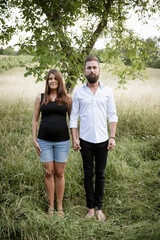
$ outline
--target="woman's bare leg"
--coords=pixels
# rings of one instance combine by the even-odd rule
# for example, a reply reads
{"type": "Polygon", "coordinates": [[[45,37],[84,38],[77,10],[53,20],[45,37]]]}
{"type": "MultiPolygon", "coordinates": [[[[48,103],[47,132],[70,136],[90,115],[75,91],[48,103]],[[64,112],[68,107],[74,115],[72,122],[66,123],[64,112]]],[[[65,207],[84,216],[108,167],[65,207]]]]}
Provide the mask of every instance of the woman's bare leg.
{"type": "Polygon", "coordinates": [[[66,163],[61,163],[55,162],[55,186],[56,190],[57,204],[57,210],[63,210],[63,205],[62,203],[64,194],[65,184],[64,174],[66,163]]]}
{"type": "Polygon", "coordinates": [[[53,161],[51,162],[43,163],[45,174],[45,182],[46,190],[48,198],[50,208],[53,209],[54,209],[54,196],[55,190],[54,175],[54,163],[53,161]]]}

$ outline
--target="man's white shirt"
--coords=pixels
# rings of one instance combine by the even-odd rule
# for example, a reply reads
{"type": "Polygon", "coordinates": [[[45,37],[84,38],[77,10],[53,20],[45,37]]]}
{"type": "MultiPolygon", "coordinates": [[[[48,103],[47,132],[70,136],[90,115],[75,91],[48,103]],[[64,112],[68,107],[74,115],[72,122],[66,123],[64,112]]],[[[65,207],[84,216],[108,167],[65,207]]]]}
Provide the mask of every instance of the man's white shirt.
{"type": "Polygon", "coordinates": [[[95,94],[90,90],[86,83],[82,86],[76,89],[74,95],[73,99],[72,108],[69,124],[69,128],[78,128],[78,120],[80,115],[80,138],[86,141],[93,143],[98,143],[106,141],[109,138],[108,135],[107,116],[110,123],[111,122],[117,122],[118,120],[113,93],[111,88],[106,86],[99,82],[99,86],[95,94]]]}

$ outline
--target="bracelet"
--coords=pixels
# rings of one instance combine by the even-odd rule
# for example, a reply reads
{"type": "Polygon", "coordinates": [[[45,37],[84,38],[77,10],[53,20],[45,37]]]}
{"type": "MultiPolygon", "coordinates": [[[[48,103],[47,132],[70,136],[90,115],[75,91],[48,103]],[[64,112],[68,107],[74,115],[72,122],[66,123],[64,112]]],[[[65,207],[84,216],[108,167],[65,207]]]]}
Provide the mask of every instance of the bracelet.
{"type": "Polygon", "coordinates": [[[115,137],[110,137],[109,139],[113,138],[115,141],[115,137]]]}

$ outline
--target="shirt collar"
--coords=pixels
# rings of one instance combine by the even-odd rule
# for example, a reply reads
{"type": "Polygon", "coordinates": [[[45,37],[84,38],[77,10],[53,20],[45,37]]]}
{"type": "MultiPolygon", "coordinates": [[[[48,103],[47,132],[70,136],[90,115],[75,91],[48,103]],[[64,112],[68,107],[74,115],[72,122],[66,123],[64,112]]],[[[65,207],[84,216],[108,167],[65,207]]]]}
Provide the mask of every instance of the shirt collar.
{"type": "MultiPolygon", "coordinates": [[[[99,87],[102,89],[104,86],[102,82],[98,81],[99,83],[99,87]]],[[[87,82],[83,84],[83,87],[86,88],[87,86],[87,82]]]]}

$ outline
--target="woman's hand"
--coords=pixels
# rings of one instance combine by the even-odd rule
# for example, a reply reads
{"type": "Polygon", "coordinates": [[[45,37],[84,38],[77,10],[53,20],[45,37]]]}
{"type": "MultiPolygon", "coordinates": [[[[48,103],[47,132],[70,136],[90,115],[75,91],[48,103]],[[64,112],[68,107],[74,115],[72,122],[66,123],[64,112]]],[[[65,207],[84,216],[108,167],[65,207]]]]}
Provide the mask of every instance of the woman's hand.
{"type": "Polygon", "coordinates": [[[37,153],[40,157],[41,149],[37,141],[34,141],[34,145],[37,153]]]}

